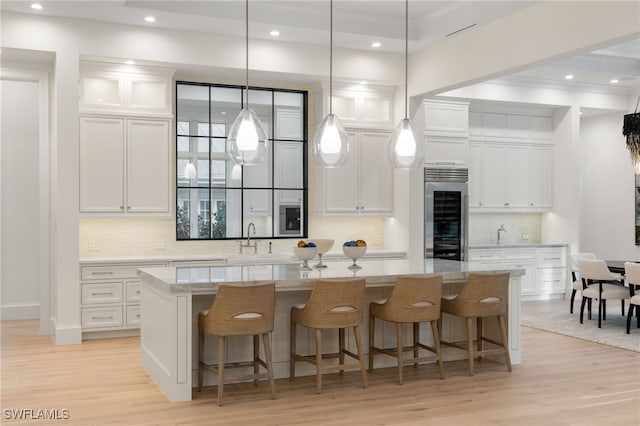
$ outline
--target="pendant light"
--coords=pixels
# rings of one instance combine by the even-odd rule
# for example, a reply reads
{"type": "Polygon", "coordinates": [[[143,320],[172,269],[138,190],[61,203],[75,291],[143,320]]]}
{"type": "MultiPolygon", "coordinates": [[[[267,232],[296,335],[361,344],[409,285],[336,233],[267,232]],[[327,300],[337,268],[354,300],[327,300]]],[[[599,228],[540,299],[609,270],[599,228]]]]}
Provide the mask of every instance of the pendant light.
{"type": "Polygon", "coordinates": [[[639,96],[634,113],[627,114],[624,116],[623,127],[623,134],[626,138],[627,147],[630,153],[631,159],[636,171],[636,174],[640,174],[640,113],[638,110],[640,103],[640,96],[639,96]]]}
{"type": "Polygon", "coordinates": [[[389,142],[388,149],[388,157],[393,167],[401,169],[412,169],[419,168],[422,164],[424,158],[423,149],[423,143],[417,143],[415,136],[411,127],[410,121],[408,117],[408,0],[405,0],[405,104],[404,117],[399,124],[393,133],[389,142]]]}
{"type": "Polygon", "coordinates": [[[248,60],[249,56],[248,52],[249,34],[248,0],[245,1],[246,35],[246,101],[245,105],[232,125],[228,136],[228,140],[231,145],[231,154],[232,158],[236,164],[246,166],[260,164],[265,158],[269,148],[269,141],[266,136],[266,133],[259,119],[253,110],[249,108],[249,82],[248,75],[249,71],[248,60]]]}
{"type": "Polygon", "coordinates": [[[329,88],[329,113],[324,119],[318,128],[312,141],[312,154],[315,161],[321,166],[328,168],[339,167],[345,164],[349,153],[349,147],[348,136],[337,116],[334,115],[332,109],[332,59],[333,37],[333,1],[330,1],[330,65],[329,88]]]}

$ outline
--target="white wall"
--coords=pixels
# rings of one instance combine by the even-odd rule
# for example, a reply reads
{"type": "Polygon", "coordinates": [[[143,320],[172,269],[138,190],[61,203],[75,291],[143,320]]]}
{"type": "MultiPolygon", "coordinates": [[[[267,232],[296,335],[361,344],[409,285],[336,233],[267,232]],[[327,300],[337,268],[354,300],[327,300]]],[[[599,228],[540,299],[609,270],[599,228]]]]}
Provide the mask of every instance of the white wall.
{"type": "Polygon", "coordinates": [[[40,209],[39,190],[39,89],[37,81],[23,81],[0,79],[1,107],[1,148],[2,152],[1,177],[2,186],[1,213],[2,257],[0,262],[2,289],[2,319],[23,319],[39,317],[40,291],[40,272],[38,254],[40,239],[39,213],[40,209]]]}
{"type": "Polygon", "coordinates": [[[631,163],[622,132],[623,116],[622,112],[600,116],[583,118],[580,126],[581,142],[581,179],[582,187],[580,205],[580,251],[596,253],[601,259],[640,260],[640,248],[635,245],[635,194],[634,169],[631,163]]]}

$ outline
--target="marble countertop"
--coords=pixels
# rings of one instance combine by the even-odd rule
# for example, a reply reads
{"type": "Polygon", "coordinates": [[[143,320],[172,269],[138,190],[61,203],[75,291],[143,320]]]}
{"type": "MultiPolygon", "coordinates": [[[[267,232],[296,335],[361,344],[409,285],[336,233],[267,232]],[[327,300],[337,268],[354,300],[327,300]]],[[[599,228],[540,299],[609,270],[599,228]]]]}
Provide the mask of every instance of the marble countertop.
{"type": "Polygon", "coordinates": [[[528,248],[563,247],[567,247],[567,244],[563,243],[510,243],[498,244],[473,244],[469,246],[469,249],[494,249],[517,248],[528,248]]]}
{"type": "MultiPolygon", "coordinates": [[[[492,267],[472,262],[464,262],[436,259],[428,259],[420,261],[412,261],[405,259],[390,259],[386,260],[376,259],[359,259],[358,263],[362,268],[358,270],[349,269],[352,261],[331,261],[325,262],[329,267],[322,269],[303,270],[300,263],[296,263],[194,267],[142,268],[138,273],[147,283],[164,292],[176,293],[183,292],[209,294],[215,293],[219,283],[238,284],[253,284],[261,282],[276,281],[277,292],[307,290],[312,288],[314,280],[321,278],[342,278],[365,277],[367,282],[367,287],[387,286],[393,283],[398,276],[441,273],[445,281],[464,281],[469,271],[490,271],[492,267]]],[[[526,272],[522,269],[498,269],[502,271],[510,271],[513,276],[521,276],[526,272]]]]}

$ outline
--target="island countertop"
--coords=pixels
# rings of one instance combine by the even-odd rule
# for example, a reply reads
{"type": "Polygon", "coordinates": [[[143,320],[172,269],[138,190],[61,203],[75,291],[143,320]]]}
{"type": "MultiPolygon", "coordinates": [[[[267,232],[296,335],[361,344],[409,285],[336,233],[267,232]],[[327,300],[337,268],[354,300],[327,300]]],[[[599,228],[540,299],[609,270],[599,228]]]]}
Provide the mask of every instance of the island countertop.
{"type": "MultiPolygon", "coordinates": [[[[398,276],[440,273],[445,281],[464,281],[470,271],[489,271],[491,267],[473,262],[465,262],[437,259],[426,259],[419,261],[413,261],[406,259],[359,259],[358,264],[363,268],[356,270],[349,269],[352,261],[327,261],[328,268],[321,269],[303,270],[298,263],[238,265],[227,265],[200,267],[139,268],[139,275],[160,291],[175,293],[187,292],[192,293],[216,293],[219,283],[236,284],[252,284],[270,281],[276,281],[276,291],[297,291],[311,289],[315,280],[323,278],[328,279],[363,277],[367,282],[367,287],[388,286],[390,282],[395,282],[398,276]]],[[[522,269],[509,270],[513,277],[524,275],[522,269]]],[[[498,270],[505,271],[504,267],[498,270]]]]}

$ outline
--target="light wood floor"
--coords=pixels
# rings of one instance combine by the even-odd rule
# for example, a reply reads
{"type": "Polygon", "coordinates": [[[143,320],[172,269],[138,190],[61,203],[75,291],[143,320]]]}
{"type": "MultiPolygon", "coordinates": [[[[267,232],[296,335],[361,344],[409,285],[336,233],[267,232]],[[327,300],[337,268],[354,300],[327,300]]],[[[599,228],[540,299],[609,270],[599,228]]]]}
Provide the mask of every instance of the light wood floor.
{"type": "Polygon", "coordinates": [[[269,400],[267,385],[238,384],[225,387],[225,407],[215,406],[215,388],[206,390],[193,401],[184,403],[169,403],[139,365],[139,338],[128,338],[88,341],[81,345],[53,346],[49,337],[37,335],[37,323],[33,321],[6,321],[2,323],[1,405],[3,410],[0,424],[11,424],[13,420],[6,419],[4,409],[69,409],[70,420],[46,421],[31,421],[35,424],[124,425],[155,424],[262,425],[514,425],[640,425],[640,353],[629,351],[523,327],[524,360],[510,375],[502,365],[487,361],[479,362],[474,378],[466,375],[466,362],[445,362],[446,380],[440,380],[434,365],[405,368],[405,385],[397,386],[395,369],[376,370],[370,377],[370,387],[362,390],[359,372],[349,372],[342,378],[336,375],[325,376],[322,395],[316,394],[313,377],[277,381],[277,400],[269,400]]]}

